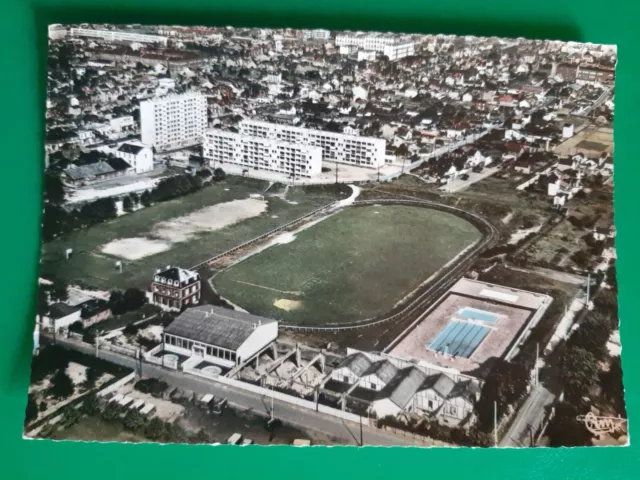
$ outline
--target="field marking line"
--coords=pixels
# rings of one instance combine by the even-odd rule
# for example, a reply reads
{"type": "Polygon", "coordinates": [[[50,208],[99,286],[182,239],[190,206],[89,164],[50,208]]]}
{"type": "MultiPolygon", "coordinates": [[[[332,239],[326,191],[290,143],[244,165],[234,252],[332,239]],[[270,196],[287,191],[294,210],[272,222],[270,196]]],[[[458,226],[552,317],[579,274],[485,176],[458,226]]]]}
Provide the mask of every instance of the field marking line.
{"type": "Polygon", "coordinates": [[[273,288],[247,282],[238,280],[234,280],[235,282],[264,289],[284,294],[288,294],[301,296],[303,292],[295,291],[285,291],[273,288]]]}

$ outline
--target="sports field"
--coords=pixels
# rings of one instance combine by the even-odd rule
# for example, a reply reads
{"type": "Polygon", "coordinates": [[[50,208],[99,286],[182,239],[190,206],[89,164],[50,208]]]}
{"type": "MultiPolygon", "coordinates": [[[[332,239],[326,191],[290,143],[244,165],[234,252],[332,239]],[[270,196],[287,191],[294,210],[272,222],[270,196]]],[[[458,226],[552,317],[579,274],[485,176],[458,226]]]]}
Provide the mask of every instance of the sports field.
{"type": "Polygon", "coordinates": [[[155,270],[170,265],[178,265],[187,268],[307,213],[334,200],[347,197],[348,193],[340,194],[337,186],[290,188],[284,198],[266,195],[263,200],[250,199],[251,195],[262,194],[268,186],[267,182],[239,177],[227,177],[227,179],[187,196],[154,205],[120,217],[109,222],[84,229],[43,245],[41,276],[99,289],[109,289],[147,286],[155,270]],[[71,258],[65,261],[64,251],[68,248],[74,249],[71,258]],[[115,266],[115,261],[123,261],[123,272],[119,273],[115,266]],[[233,217],[236,212],[235,218],[224,220],[220,216],[233,217]]]}
{"type": "Polygon", "coordinates": [[[448,213],[415,206],[388,205],[382,206],[351,207],[296,234],[294,238],[284,238],[282,243],[271,247],[219,273],[213,280],[214,286],[221,295],[252,313],[278,319],[287,324],[318,324],[341,323],[366,319],[386,312],[456,255],[481,237],[480,232],[468,222],[448,213]]]}

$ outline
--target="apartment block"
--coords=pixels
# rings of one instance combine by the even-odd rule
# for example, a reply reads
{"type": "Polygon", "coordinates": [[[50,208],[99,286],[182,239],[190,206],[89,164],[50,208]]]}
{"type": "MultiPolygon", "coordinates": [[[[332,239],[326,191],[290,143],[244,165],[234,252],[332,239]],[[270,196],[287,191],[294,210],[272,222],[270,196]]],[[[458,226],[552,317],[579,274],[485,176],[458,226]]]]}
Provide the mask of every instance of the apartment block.
{"type": "Polygon", "coordinates": [[[241,134],[278,141],[321,148],[323,161],[337,162],[357,166],[371,168],[377,168],[385,165],[386,140],[382,139],[358,136],[279,124],[250,120],[241,121],[238,126],[241,134]]]}
{"type": "Polygon", "coordinates": [[[215,129],[211,129],[206,132],[203,151],[204,156],[209,162],[212,168],[222,167],[226,164],[238,165],[248,169],[268,171],[285,174],[292,178],[311,178],[321,173],[322,165],[322,152],[320,148],[302,144],[291,143],[215,129]]]}
{"type": "Polygon", "coordinates": [[[383,48],[383,54],[388,57],[390,61],[394,61],[410,56],[414,55],[415,51],[415,42],[405,42],[389,45],[385,45],[383,48]]]}
{"type": "Polygon", "coordinates": [[[167,151],[186,147],[201,143],[207,127],[207,102],[205,96],[195,93],[187,93],[180,95],[173,95],[141,102],[140,107],[141,139],[143,144],[152,145],[158,151],[167,151]]]}
{"type": "Polygon", "coordinates": [[[329,30],[319,29],[313,30],[304,30],[304,39],[323,40],[329,40],[331,37],[331,33],[329,30]]]}

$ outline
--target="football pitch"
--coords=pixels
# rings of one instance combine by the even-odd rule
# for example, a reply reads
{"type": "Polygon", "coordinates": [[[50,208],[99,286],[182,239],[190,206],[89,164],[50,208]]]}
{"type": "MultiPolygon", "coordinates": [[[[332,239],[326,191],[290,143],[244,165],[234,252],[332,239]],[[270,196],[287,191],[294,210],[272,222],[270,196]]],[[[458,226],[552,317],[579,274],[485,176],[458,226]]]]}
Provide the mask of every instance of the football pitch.
{"type": "Polygon", "coordinates": [[[122,289],[130,287],[147,288],[155,269],[173,265],[188,268],[305,214],[321,206],[348,195],[349,187],[328,186],[302,187],[289,188],[286,198],[265,196],[266,210],[258,215],[216,229],[204,228],[180,239],[186,217],[213,206],[246,199],[252,194],[263,194],[269,184],[263,181],[229,176],[226,180],[204,188],[192,194],[130,213],[108,222],[74,232],[62,238],[43,244],[40,276],[51,280],[59,279],[70,283],[98,289],[122,289]],[[155,241],[159,225],[169,224],[174,239],[168,242],[166,250],[136,258],[105,253],[104,247],[115,240],[126,239],[155,241]],[[68,261],[64,254],[66,248],[74,249],[68,261]],[[121,274],[116,267],[116,261],[122,261],[123,267],[121,274]]]}
{"type": "Polygon", "coordinates": [[[240,307],[252,313],[278,319],[286,324],[315,325],[343,323],[366,319],[385,313],[449,261],[481,237],[481,233],[469,222],[449,213],[421,207],[400,205],[351,207],[299,232],[286,243],[275,245],[238,263],[219,273],[212,279],[217,292],[240,307]]]}

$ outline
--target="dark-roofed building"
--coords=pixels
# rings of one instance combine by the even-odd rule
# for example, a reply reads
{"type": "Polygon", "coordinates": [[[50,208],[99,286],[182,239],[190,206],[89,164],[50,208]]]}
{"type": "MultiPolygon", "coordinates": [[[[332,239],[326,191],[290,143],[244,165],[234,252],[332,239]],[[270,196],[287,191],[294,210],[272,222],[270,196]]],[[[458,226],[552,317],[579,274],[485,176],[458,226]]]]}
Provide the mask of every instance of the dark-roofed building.
{"type": "Polygon", "coordinates": [[[332,379],[341,382],[351,384],[356,383],[359,379],[372,365],[372,362],[365,354],[358,352],[348,356],[339,364],[337,368],[333,370],[331,375],[332,379]]]}
{"type": "Polygon", "coordinates": [[[58,302],[49,306],[49,313],[42,318],[42,325],[47,328],[55,328],[56,330],[67,327],[76,322],[81,320],[81,308],[78,306],[71,306],[66,303],[58,302]]]}
{"type": "Polygon", "coordinates": [[[69,166],[64,172],[65,181],[70,184],[75,185],[85,185],[103,181],[127,174],[130,170],[131,166],[123,160],[118,158],[113,158],[108,160],[79,166],[75,165],[69,166]]]}
{"type": "Polygon", "coordinates": [[[379,419],[380,418],[391,415],[396,415],[401,412],[406,411],[411,411],[414,398],[423,386],[428,377],[426,373],[416,367],[410,367],[400,370],[390,383],[381,391],[379,397],[372,403],[372,407],[379,419]]]}
{"type": "Polygon", "coordinates": [[[420,411],[438,418],[448,423],[455,425],[468,418],[473,414],[474,406],[479,397],[480,388],[477,384],[469,380],[462,380],[454,381],[451,377],[444,373],[429,375],[417,367],[409,367],[399,371],[395,378],[379,393],[378,397],[372,404],[372,408],[379,418],[390,415],[396,415],[401,412],[420,411]]]}
{"type": "Polygon", "coordinates": [[[204,305],[184,310],[163,332],[164,350],[185,356],[201,356],[205,361],[229,368],[250,358],[276,340],[278,332],[278,323],[274,320],[246,313],[209,305],[204,305]]]}
{"type": "Polygon", "coordinates": [[[167,310],[174,310],[179,311],[186,307],[190,307],[198,304],[200,300],[200,293],[201,283],[199,273],[178,267],[167,266],[165,270],[158,270],[154,276],[150,287],[151,295],[150,302],[167,310]]]}
{"type": "Polygon", "coordinates": [[[399,370],[392,363],[387,360],[380,360],[371,364],[369,368],[365,370],[359,380],[360,387],[372,390],[380,391],[397,375],[399,370]]]}

